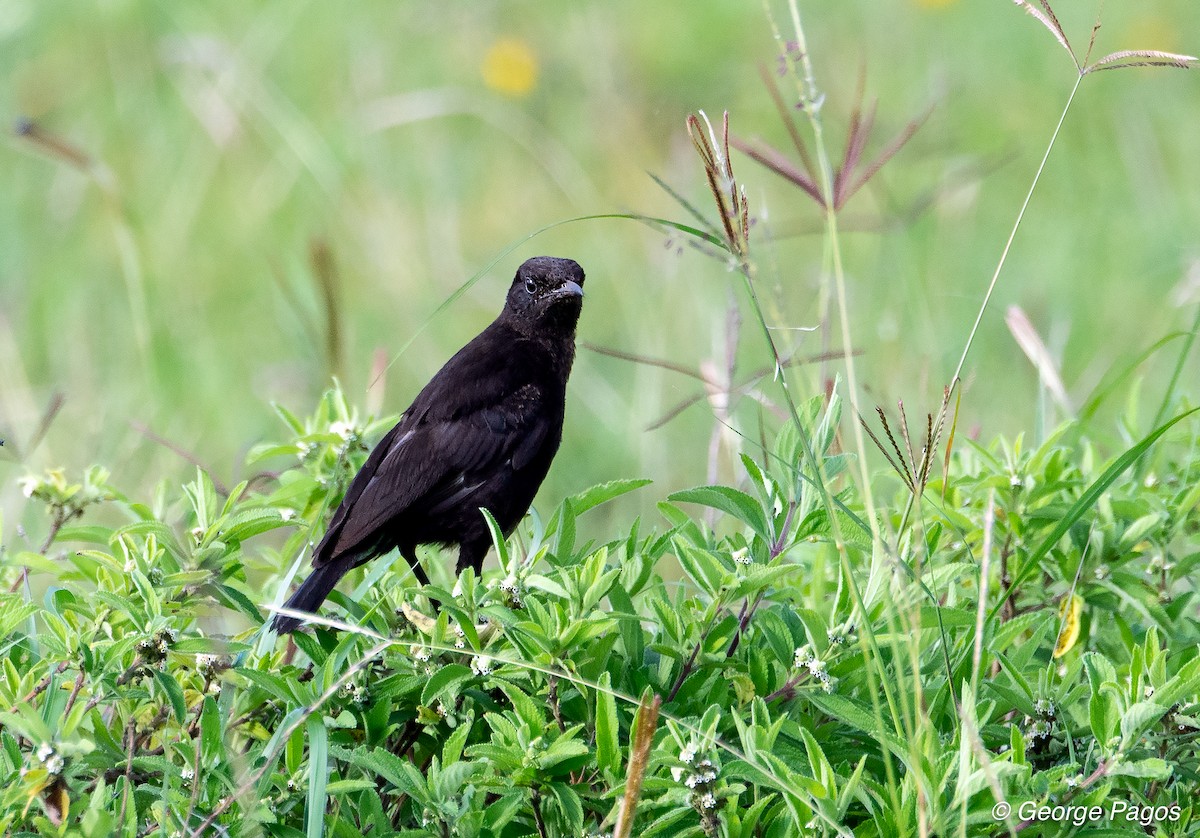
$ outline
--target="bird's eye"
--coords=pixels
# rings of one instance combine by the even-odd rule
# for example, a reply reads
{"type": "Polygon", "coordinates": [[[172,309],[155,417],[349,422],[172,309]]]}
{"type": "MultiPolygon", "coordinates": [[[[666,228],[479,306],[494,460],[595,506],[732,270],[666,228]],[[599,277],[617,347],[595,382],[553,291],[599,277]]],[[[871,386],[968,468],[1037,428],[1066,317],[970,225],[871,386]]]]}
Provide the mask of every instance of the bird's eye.
{"type": "Polygon", "coordinates": [[[528,294],[533,295],[537,288],[536,284],[533,279],[527,279],[525,283],[525,289],[528,294]]]}

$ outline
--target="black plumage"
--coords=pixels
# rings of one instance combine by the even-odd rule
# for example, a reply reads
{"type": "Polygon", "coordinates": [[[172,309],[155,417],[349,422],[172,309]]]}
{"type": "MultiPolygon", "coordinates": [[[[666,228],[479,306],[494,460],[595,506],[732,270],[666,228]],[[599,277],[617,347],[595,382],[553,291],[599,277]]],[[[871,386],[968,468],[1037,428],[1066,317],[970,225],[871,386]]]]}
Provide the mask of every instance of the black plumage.
{"type": "MultiPolygon", "coordinates": [[[[508,292],[503,312],[480,334],[453,356],[422,390],[395,426],[382,438],[350,484],[313,556],[313,572],[284,605],[292,609],[314,613],[346,572],[397,547],[423,585],[428,582],[414,551],[421,544],[459,545],[457,569],[480,568],[492,541],[481,507],[488,510],[507,536],[527,511],[561,442],[567,381],[574,357],[575,330],[582,306],[584,271],[571,259],[535,257],[521,265],[508,292]]],[[[273,625],[278,632],[293,632],[301,621],[277,614],[273,625]]]]}

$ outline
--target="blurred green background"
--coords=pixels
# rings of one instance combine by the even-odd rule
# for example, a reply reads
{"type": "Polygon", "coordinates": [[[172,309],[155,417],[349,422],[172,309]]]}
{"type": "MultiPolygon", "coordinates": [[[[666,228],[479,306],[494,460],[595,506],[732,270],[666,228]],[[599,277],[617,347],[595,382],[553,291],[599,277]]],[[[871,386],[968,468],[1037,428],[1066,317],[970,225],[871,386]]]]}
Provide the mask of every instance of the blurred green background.
{"type": "MultiPolygon", "coordinates": [[[[549,223],[593,213],[632,212],[687,221],[686,212],[647,175],[655,173],[712,217],[711,201],[683,123],[689,112],[730,113],[734,133],[791,148],[756,68],[776,68],[779,53],[764,6],[739,0],[636,2],[208,2],[0,0],[0,112],[12,127],[0,149],[0,406],[0,508],[20,516],[19,476],[48,467],[104,463],[130,493],[191,473],[186,460],[142,431],[151,430],[231,482],[252,443],[286,435],[272,401],[305,415],[336,372],[355,404],[398,413],[440,364],[498,313],[508,281],[523,258],[543,253],[577,258],[589,274],[581,340],[695,368],[724,358],[727,308],[742,297],[734,273],[681,238],[631,220],[568,223],[521,244],[443,313],[430,320],[442,300],[509,246],[549,223]],[[327,246],[340,329],[335,354],[327,343],[329,305],[311,253],[327,246]],[[35,449],[28,445],[58,394],[64,403],[35,449]],[[377,357],[395,359],[372,398],[367,395],[377,357]],[[36,125],[35,136],[19,136],[20,119],[36,125]]],[[[861,78],[879,112],[868,158],[931,105],[926,125],[844,212],[850,318],[866,404],[902,399],[918,415],[936,408],[1023,197],[1075,78],[1071,60],[1040,25],[1009,2],[801,2],[836,158],[861,78]]],[[[969,362],[960,426],[988,436],[1034,428],[1039,381],[1003,324],[1006,306],[1020,304],[1061,361],[1067,388],[1078,404],[1106,371],[1192,319],[1172,292],[1200,267],[1200,74],[1130,69],[1086,78],[1025,221],[969,362]]],[[[657,431],[646,426],[704,388],[686,375],[581,350],[573,376],[564,446],[538,503],[547,511],[561,496],[614,477],[651,476],[658,487],[628,504],[645,512],[665,491],[706,481],[713,412],[703,400],[657,431]]],[[[820,352],[817,308],[822,246],[817,208],[795,188],[736,152],[733,161],[757,219],[753,241],[768,312],[787,351],[820,352]]],[[[1105,3],[1097,52],[1134,48],[1200,52],[1200,6],[1192,0],[1123,0],[1105,3]]],[[[1101,4],[1071,2],[1059,10],[1068,33],[1082,50],[1101,4]]],[[[738,369],[761,367],[766,355],[746,316],[738,369]]],[[[1145,363],[1146,393],[1160,393],[1175,351],[1145,363]]],[[[757,436],[758,403],[744,397],[734,413],[745,432],[757,436]]],[[[821,392],[819,367],[795,370],[797,392],[821,392]]],[[[786,34],[786,4],[770,6],[786,34]]]]}

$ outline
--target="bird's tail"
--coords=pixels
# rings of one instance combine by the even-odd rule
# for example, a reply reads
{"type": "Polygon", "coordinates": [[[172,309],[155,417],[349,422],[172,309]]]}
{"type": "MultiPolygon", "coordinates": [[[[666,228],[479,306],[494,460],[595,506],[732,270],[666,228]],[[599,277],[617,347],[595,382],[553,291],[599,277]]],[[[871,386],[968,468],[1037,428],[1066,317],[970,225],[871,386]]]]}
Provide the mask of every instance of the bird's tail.
{"type": "MultiPolygon", "coordinates": [[[[325,600],[348,569],[348,565],[340,562],[335,562],[314,569],[303,583],[289,599],[284,603],[284,607],[295,610],[315,613],[317,609],[325,600]]],[[[273,622],[273,629],[280,634],[289,633],[297,629],[302,622],[299,618],[283,615],[276,615],[273,622]]]]}

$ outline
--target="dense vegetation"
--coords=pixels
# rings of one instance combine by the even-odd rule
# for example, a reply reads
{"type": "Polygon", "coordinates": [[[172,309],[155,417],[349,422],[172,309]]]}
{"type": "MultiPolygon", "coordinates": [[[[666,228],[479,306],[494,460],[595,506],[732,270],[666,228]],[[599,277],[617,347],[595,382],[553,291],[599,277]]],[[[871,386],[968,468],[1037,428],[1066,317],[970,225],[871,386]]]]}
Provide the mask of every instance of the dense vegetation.
{"type": "MultiPolygon", "coordinates": [[[[1039,373],[1038,428],[985,441],[963,426],[963,367],[975,330],[938,406],[913,423],[902,406],[867,422],[847,311],[843,209],[920,129],[917,117],[889,144],[872,136],[873,117],[854,107],[838,162],[825,143],[820,94],[795,3],[795,25],[781,43],[780,65],[800,108],[778,108],[799,163],[700,115],[686,121],[716,213],[668,187],[681,221],[626,214],[706,253],[741,297],[729,319],[727,369],[701,371],[713,417],[707,484],[676,492],[638,473],[577,492],[529,517],[511,540],[495,539],[499,568],[452,578],[434,550],[424,554],[435,591],[419,590],[402,560],[371,563],[329,600],[315,630],[281,642],[262,627],[307,562],[306,549],[390,416],[375,416],[334,383],[311,412],[279,406],[275,440],[250,448],[227,486],[212,468],[131,490],[102,466],[25,471],[20,522],[0,521],[0,833],[17,835],[600,836],[655,836],[1200,834],[1200,606],[1193,585],[1200,559],[1200,427],[1187,384],[1196,328],[1151,335],[1151,348],[1107,372],[1076,409],[1062,387],[1061,367],[1022,311],[1009,311],[1008,327],[1039,373]],[[804,389],[797,351],[766,288],[773,251],[730,145],[786,181],[822,218],[821,369],[836,356],[843,372],[804,389]],[[741,379],[738,342],[755,344],[766,371],[741,379]],[[1151,399],[1140,377],[1148,360],[1167,366],[1162,394],[1151,399]],[[591,522],[634,498],[647,514],[591,522]]],[[[1081,56],[1046,2],[1023,4],[1074,59],[1081,88],[1096,68],[1195,63],[1185,56],[1156,52],[1081,56]]],[[[332,270],[322,243],[312,253],[316,272],[332,270]]]]}
{"type": "MultiPolygon", "coordinates": [[[[635,480],[600,486],[564,501],[546,522],[534,517],[512,544],[499,546],[501,572],[461,578],[433,617],[400,562],[370,568],[353,596],[334,596],[356,630],[296,635],[299,655],[207,629],[228,608],[254,629],[286,566],[355,465],[373,431],[332,391],[303,423],[289,416],[293,438],[256,456],[293,455],[292,464],[221,493],[202,471],[183,488],[144,500],[126,497],[94,469],[75,483],[57,472],[25,483],[52,523],[45,550],[16,553],[8,563],[53,580],[42,601],[29,601],[26,587],[5,595],[0,764],[4,831],[52,834],[208,834],[211,823],[236,835],[326,833],[334,835],[576,835],[606,833],[627,789],[639,696],[663,699],[641,786],[638,832],[645,835],[980,834],[994,824],[995,802],[1107,806],[1121,800],[1174,835],[1196,831],[1190,791],[1199,780],[1200,623],[1190,579],[1200,558],[1200,465],[1191,442],[1107,462],[1073,424],[1033,451],[1019,441],[965,446],[950,463],[951,482],[932,481],[921,524],[902,531],[903,544],[874,552],[860,497],[848,488],[823,501],[816,485],[839,486],[848,457],[835,449],[839,401],[811,400],[801,412],[824,473],[807,471],[797,426],[785,424],[768,452],[745,459],[745,490],[716,485],[678,493],[658,503],[666,527],[637,522],[606,544],[578,543],[575,518],[620,492],[654,490],[635,480]],[[702,522],[702,506],[729,519],[716,531],[702,522]],[[120,511],[120,525],[88,523],[106,509],[120,511]],[[663,578],[677,560],[683,581],[663,578]],[[289,534],[264,547],[271,529],[289,534]]],[[[878,511],[897,524],[911,495],[906,486],[878,511]]]]}

